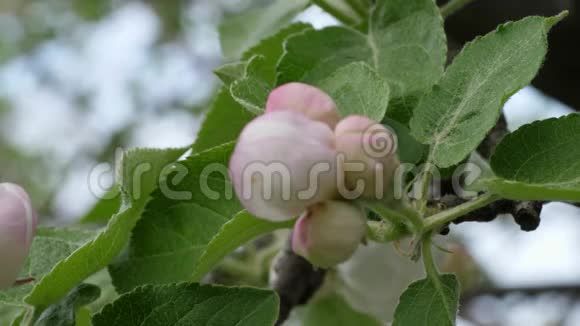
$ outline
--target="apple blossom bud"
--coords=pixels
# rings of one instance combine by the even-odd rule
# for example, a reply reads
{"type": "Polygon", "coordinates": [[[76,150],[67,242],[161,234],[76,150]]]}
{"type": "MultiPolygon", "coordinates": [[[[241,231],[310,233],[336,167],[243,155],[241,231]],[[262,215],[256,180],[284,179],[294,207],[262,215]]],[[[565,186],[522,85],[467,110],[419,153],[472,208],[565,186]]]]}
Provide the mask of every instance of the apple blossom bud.
{"type": "Polygon", "coordinates": [[[286,110],[303,113],[311,119],[317,121],[323,122],[333,129],[340,120],[340,115],[335,103],[330,96],[323,91],[315,87],[306,84],[294,82],[282,85],[271,92],[267,101],[265,112],[267,113],[286,110]]]}
{"type": "Polygon", "coordinates": [[[17,185],[9,183],[1,183],[0,188],[0,289],[4,289],[13,285],[22,267],[28,253],[32,240],[34,236],[37,222],[37,217],[35,212],[31,205],[30,199],[25,191],[17,185]]]}
{"type": "Polygon", "coordinates": [[[384,126],[364,116],[351,115],[340,121],[335,130],[336,146],[338,153],[343,155],[344,160],[339,159],[339,171],[344,174],[344,185],[339,185],[340,194],[353,193],[353,199],[359,196],[377,199],[389,198],[393,192],[392,186],[394,173],[400,164],[396,154],[397,148],[397,139],[395,133],[384,126]]]}
{"type": "Polygon", "coordinates": [[[230,175],[237,195],[244,207],[256,216],[275,221],[288,220],[301,214],[309,206],[337,196],[334,139],[332,131],[326,124],[311,120],[303,114],[290,111],[279,111],[265,114],[251,121],[242,132],[230,161],[230,175]]]}
{"type": "Polygon", "coordinates": [[[366,219],[362,209],[351,203],[336,201],[328,201],[310,207],[304,215],[296,222],[292,236],[292,248],[295,253],[307,259],[314,265],[323,268],[328,268],[348,260],[354,253],[366,235],[367,230],[366,219]]]}

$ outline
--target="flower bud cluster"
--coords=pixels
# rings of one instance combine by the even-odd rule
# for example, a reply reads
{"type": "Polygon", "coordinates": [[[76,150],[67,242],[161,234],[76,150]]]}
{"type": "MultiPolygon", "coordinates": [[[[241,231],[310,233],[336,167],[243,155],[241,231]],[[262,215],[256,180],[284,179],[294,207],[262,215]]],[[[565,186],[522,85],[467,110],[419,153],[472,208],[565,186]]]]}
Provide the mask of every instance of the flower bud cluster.
{"type": "Polygon", "coordinates": [[[328,268],[345,261],[353,254],[366,235],[366,218],[363,211],[352,199],[373,197],[378,191],[387,192],[399,163],[396,153],[396,136],[386,127],[366,117],[353,115],[341,119],[337,106],[329,95],[315,87],[299,83],[291,83],[280,86],[270,93],[264,114],[251,121],[242,132],[230,161],[230,175],[238,198],[247,210],[258,217],[274,221],[284,221],[299,216],[294,228],[292,240],[292,249],[318,267],[328,268]]]}

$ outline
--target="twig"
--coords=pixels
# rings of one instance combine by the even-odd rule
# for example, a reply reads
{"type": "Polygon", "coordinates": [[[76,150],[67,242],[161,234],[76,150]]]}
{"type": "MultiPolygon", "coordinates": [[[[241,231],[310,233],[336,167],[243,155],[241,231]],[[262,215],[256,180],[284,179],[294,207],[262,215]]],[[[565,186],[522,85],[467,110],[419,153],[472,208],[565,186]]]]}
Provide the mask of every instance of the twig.
{"type": "Polygon", "coordinates": [[[358,24],[359,22],[340,11],[339,9],[332,6],[328,1],[324,0],[313,0],[313,3],[317,5],[325,11],[330,14],[341,22],[346,25],[352,26],[358,24]]]}
{"type": "Polygon", "coordinates": [[[369,11],[368,4],[363,2],[365,0],[346,0],[346,1],[352,9],[356,11],[359,15],[359,16],[364,17],[368,16],[369,11]]]}
{"type": "Polygon", "coordinates": [[[476,210],[484,207],[500,199],[499,196],[491,194],[486,194],[475,199],[461,204],[444,211],[438,214],[436,214],[428,218],[425,222],[425,230],[434,230],[443,226],[476,210]]]}
{"type": "Polygon", "coordinates": [[[474,0],[450,0],[449,2],[444,5],[440,8],[441,14],[444,18],[452,15],[461,9],[468,4],[474,0]]]}
{"type": "MultiPolygon", "coordinates": [[[[538,201],[517,201],[502,199],[488,205],[454,220],[453,223],[457,224],[465,222],[489,222],[495,219],[498,215],[505,214],[511,214],[516,222],[523,231],[534,231],[539,225],[543,203],[538,201]]],[[[488,134],[486,138],[478,147],[477,151],[483,158],[489,160],[498,143],[509,133],[504,115],[502,114],[496,125],[488,134]]],[[[466,200],[460,198],[454,194],[452,185],[450,181],[445,181],[442,187],[444,195],[440,200],[430,202],[430,207],[436,207],[449,208],[464,204],[466,200]]],[[[448,228],[443,228],[440,234],[446,234],[450,231],[448,228]]]]}
{"type": "MultiPolygon", "coordinates": [[[[520,202],[506,199],[501,199],[471,212],[454,220],[453,223],[458,224],[466,222],[492,222],[498,215],[507,214],[511,214],[516,222],[523,231],[533,231],[540,225],[540,217],[542,206],[541,202],[527,201],[520,202]]],[[[439,201],[430,201],[430,206],[437,206],[438,209],[446,209],[458,206],[468,202],[464,199],[460,198],[455,195],[445,195],[439,201]]],[[[448,234],[449,228],[443,228],[441,234],[448,234]]]]}
{"type": "MultiPolygon", "coordinates": [[[[539,201],[508,201],[504,203],[506,207],[509,206],[509,211],[503,213],[508,213],[513,216],[515,221],[523,231],[532,231],[538,228],[540,221],[540,217],[543,205],[543,203],[539,201]]],[[[499,143],[509,132],[504,114],[502,114],[496,125],[489,133],[484,141],[478,146],[478,151],[484,158],[489,160],[495,148],[499,143]]]]}
{"type": "Polygon", "coordinates": [[[478,146],[477,150],[480,155],[484,158],[489,160],[491,157],[496,147],[500,142],[509,132],[506,119],[503,113],[496,124],[488,134],[482,143],[478,146]]]}

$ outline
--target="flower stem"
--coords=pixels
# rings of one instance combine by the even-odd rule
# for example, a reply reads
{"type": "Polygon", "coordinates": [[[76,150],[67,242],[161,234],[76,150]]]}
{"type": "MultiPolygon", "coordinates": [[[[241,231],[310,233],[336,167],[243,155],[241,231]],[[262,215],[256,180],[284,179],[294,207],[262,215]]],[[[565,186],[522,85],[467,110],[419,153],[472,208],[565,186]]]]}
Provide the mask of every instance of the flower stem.
{"type": "Polygon", "coordinates": [[[421,217],[425,217],[425,215],[429,193],[429,187],[431,183],[432,178],[431,169],[431,165],[427,164],[423,170],[422,174],[421,185],[420,193],[418,198],[419,202],[418,212],[421,217]]]}
{"type": "Polygon", "coordinates": [[[443,5],[440,9],[441,14],[444,18],[448,17],[452,15],[461,9],[468,4],[474,0],[450,0],[447,4],[443,5]]]}
{"type": "Polygon", "coordinates": [[[335,7],[330,4],[329,1],[325,0],[313,0],[313,3],[317,5],[325,11],[330,14],[341,22],[346,25],[353,26],[358,24],[359,22],[354,19],[354,18],[349,16],[338,8],[335,7]]]}
{"type": "Polygon", "coordinates": [[[447,300],[444,293],[445,293],[444,286],[440,277],[440,274],[434,259],[432,252],[432,234],[429,232],[424,235],[423,240],[421,244],[421,251],[423,259],[425,269],[427,276],[433,285],[437,293],[441,298],[446,312],[451,311],[447,305],[447,300]]]}
{"type": "Polygon", "coordinates": [[[423,230],[423,220],[415,210],[404,203],[391,202],[387,203],[380,201],[364,201],[363,205],[367,207],[379,215],[394,226],[399,228],[406,229],[412,228],[412,231],[418,233],[423,230]]]}
{"type": "Polygon", "coordinates": [[[427,275],[431,280],[435,284],[440,282],[439,277],[439,272],[434,260],[432,252],[432,235],[429,231],[429,233],[425,234],[422,241],[421,246],[421,251],[423,259],[425,271],[426,271],[427,275]]]}
{"type": "Polygon", "coordinates": [[[368,4],[367,2],[366,4],[364,0],[346,0],[346,1],[350,6],[352,9],[356,11],[359,15],[360,16],[364,18],[369,15],[368,14],[369,8],[368,9],[368,4]]]}
{"type": "Polygon", "coordinates": [[[367,235],[370,240],[381,243],[385,243],[399,239],[410,234],[409,230],[404,227],[394,225],[384,221],[368,221],[368,231],[367,235]]]}
{"type": "Polygon", "coordinates": [[[496,195],[492,194],[485,194],[475,199],[442,212],[434,215],[426,219],[424,225],[424,231],[431,231],[437,229],[445,224],[450,222],[473,211],[483,207],[500,199],[500,197],[496,195]]]}

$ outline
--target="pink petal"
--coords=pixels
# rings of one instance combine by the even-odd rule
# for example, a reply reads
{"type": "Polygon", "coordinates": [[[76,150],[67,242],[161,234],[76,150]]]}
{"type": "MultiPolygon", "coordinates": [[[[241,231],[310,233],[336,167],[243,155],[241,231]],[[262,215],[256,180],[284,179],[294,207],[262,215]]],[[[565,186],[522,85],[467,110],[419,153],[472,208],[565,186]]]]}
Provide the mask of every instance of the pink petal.
{"type": "Polygon", "coordinates": [[[37,217],[35,212],[31,205],[30,199],[24,190],[20,187],[16,185],[8,183],[4,183],[0,185],[0,264],[2,267],[0,270],[0,289],[5,288],[13,284],[21,268],[28,253],[34,235],[37,222],[37,217]]]}
{"type": "Polygon", "coordinates": [[[275,89],[271,92],[267,101],[265,113],[287,110],[303,113],[308,116],[310,119],[326,123],[329,127],[333,129],[340,119],[340,115],[335,103],[330,96],[323,91],[315,87],[306,84],[294,82],[282,85],[275,89]]]}
{"type": "Polygon", "coordinates": [[[305,211],[308,206],[335,197],[337,192],[336,187],[334,136],[331,129],[325,124],[308,119],[305,115],[289,111],[281,111],[265,114],[253,120],[245,127],[241,134],[229,164],[230,176],[239,200],[248,211],[261,218],[277,221],[292,219],[305,211]],[[328,170],[318,175],[315,192],[305,197],[300,195],[301,191],[309,188],[311,184],[311,171],[321,164],[326,164],[328,170]],[[263,195],[268,189],[272,190],[269,197],[263,195]],[[280,175],[286,179],[282,181],[280,175]]]}

